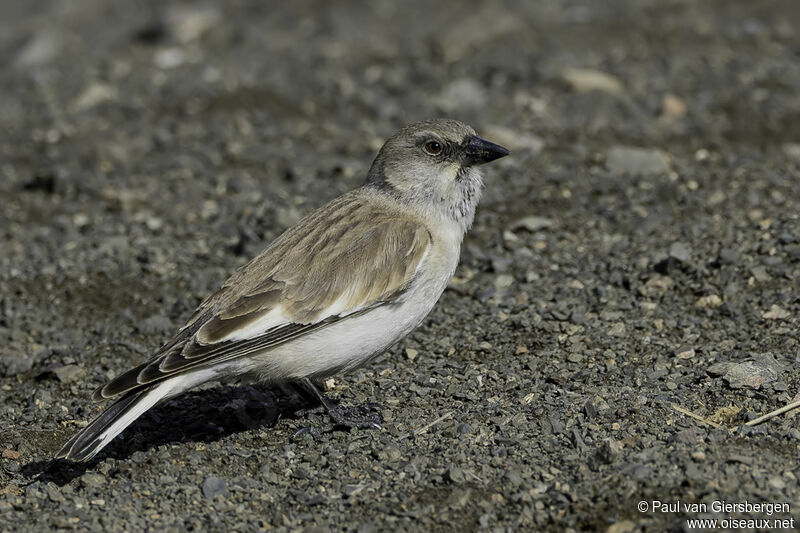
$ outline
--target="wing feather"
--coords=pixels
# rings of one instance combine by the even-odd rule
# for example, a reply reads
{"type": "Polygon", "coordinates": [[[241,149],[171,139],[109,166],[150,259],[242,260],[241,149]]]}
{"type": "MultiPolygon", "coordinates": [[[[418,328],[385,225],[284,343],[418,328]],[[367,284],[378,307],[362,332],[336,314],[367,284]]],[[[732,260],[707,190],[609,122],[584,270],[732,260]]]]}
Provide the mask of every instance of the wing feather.
{"type": "Polygon", "coordinates": [[[393,205],[362,192],[342,196],[308,216],[273,242],[267,249],[228,279],[218,291],[203,302],[187,325],[149,361],[117,377],[94,393],[97,399],[112,397],[198,367],[216,364],[270,348],[355,314],[397,301],[412,281],[432,242],[430,231],[418,220],[402,213],[393,205]]]}

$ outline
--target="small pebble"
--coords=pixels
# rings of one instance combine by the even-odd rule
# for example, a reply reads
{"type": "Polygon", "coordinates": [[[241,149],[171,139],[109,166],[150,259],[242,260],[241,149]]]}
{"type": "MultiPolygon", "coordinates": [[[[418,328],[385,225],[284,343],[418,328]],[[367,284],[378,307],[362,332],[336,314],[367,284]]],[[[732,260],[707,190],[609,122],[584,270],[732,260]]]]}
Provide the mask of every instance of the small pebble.
{"type": "Polygon", "coordinates": [[[695,352],[694,348],[690,347],[681,347],[675,351],[675,356],[680,359],[689,359],[695,357],[695,352]]]}
{"type": "Polygon", "coordinates": [[[498,289],[504,289],[509,287],[514,284],[514,276],[507,274],[501,274],[495,278],[494,282],[494,286],[498,289]]]}
{"type": "Polygon", "coordinates": [[[203,482],[202,489],[203,494],[207,499],[212,500],[218,496],[227,496],[228,492],[225,479],[214,476],[207,476],[203,482]]]}
{"type": "Polygon", "coordinates": [[[2,458],[15,460],[20,458],[21,454],[19,451],[16,451],[8,448],[4,448],[1,454],[2,458]]]}
{"type": "Polygon", "coordinates": [[[699,462],[705,461],[706,457],[706,454],[702,451],[693,451],[691,455],[692,459],[699,462]]]}
{"type": "Polygon", "coordinates": [[[66,365],[52,370],[60,382],[65,383],[69,383],[77,381],[86,376],[86,371],[81,367],[77,365],[66,365]]]}
{"type": "Polygon", "coordinates": [[[606,529],[606,533],[632,533],[635,529],[636,526],[634,522],[630,520],[624,520],[615,523],[610,526],[606,529]]]}
{"type": "Polygon", "coordinates": [[[166,48],[157,52],[154,57],[154,62],[157,67],[166,70],[173,69],[182,65],[185,61],[185,54],[181,48],[166,48]]]}
{"type": "Polygon", "coordinates": [[[695,307],[700,308],[716,308],[722,305],[723,301],[718,295],[714,294],[710,294],[699,298],[695,303],[695,307]]]}
{"type": "Polygon", "coordinates": [[[531,232],[536,232],[553,226],[554,224],[553,220],[544,217],[532,215],[518,219],[510,225],[511,230],[524,229],[531,232]]]}
{"type": "Polygon", "coordinates": [[[653,148],[644,148],[621,146],[617,146],[609,150],[606,162],[606,166],[612,173],[619,174],[627,174],[635,176],[649,176],[663,174],[670,172],[670,161],[668,155],[661,150],[653,148]]]}
{"type": "Polygon", "coordinates": [[[626,325],[622,322],[617,322],[610,327],[608,332],[610,336],[617,337],[624,337],[626,333],[626,325]]]}
{"type": "Polygon", "coordinates": [[[769,282],[772,278],[764,266],[756,266],[750,269],[750,273],[752,274],[756,281],[760,283],[764,283],[769,282]]]}
{"type": "Polygon", "coordinates": [[[605,92],[611,94],[620,94],[625,90],[622,81],[615,76],[599,70],[588,68],[568,68],[563,71],[561,75],[563,80],[574,90],[579,93],[583,93],[593,91],[605,92]]]}
{"type": "Polygon", "coordinates": [[[676,242],[671,245],[669,252],[669,256],[683,263],[689,263],[691,259],[691,253],[689,249],[687,244],[682,242],[676,242]]]}
{"type": "Polygon", "coordinates": [[[766,319],[773,320],[778,320],[787,319],[791,317],[791,313],[790,312],[775,304],[773,304],[768,311],[764,312],[762,316],[766,319]]]}
{"type": "Polygon", "coordinates": [[[681,98],[671,93],[667,93],[662,99],[662,115],[670,117],[682,117],[686,115],[687,111],[687,105],[681,98]]]}

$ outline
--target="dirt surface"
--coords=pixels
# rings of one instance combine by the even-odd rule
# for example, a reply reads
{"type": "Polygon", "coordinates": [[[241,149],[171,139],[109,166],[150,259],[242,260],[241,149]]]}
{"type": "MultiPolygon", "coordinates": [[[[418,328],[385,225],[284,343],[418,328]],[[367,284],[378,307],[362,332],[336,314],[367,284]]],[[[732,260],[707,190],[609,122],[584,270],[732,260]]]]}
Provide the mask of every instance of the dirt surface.
{"type": "Polygon", "coordinates": [[[488,2],[472,8],[461,2],[224,2],[215,3],[3,1],[0,15],[0,531],[43,531],[52,528],[117,531],[381,531],[686,530],[688,517],[790,518],[800,506],[797,418],[789,413],[752,427],[744,423],[788,403],[800,389],[798,347],[800,248],[800,2],[786,1],[488,2]],[[293,436],[303,427],[324,425],[325,415],[286,390],[250,386],[218,386],[184,395],[150,412],[86,467],[48,462],[60,445],[100,409],[88,396],[103,381],[144,359],[187,319],[201,299],[301,215],[361,183],[378,147],[399,125],[436,115],[460,118],[514,154],[486,168],[487,188],[455,279],[424,325],[384,357],[332,384],[330,395],[346,404],[382,403],[383,430],[293,436]],[[716,501],[787,504],[789,513],[711,511],[716,501]],[[707,504],[707,511],[654,511],[653,501],[707,504]]]}

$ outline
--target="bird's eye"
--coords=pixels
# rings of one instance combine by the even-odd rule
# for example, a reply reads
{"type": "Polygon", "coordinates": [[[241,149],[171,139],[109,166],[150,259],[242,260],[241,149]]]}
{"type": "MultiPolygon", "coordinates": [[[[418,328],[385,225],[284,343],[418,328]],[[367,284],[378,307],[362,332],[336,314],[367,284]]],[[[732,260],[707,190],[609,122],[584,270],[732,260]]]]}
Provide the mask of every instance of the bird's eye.
{"type": "Polygon", "coordinates": [[[443,150],[442,144],[436,141],[430,141],[425,144],[423,148],[425,152],[429,155],[434,156],[440,155],[443,150]]]}

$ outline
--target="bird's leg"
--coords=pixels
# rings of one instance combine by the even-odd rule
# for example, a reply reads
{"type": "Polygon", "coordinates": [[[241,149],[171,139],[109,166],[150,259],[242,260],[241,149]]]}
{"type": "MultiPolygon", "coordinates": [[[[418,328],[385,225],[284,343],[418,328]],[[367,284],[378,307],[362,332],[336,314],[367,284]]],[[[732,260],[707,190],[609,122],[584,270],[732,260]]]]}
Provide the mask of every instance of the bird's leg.
{"type": "Polygon", "coordinates": [[[376,404],[366,404],[353,407],[346,407],[337,405],[324,395],[324,393],[308,378],[304,378],[298,383],[308,392],[320,402],[328,413],[331,419],[336,426],[350,428],[375,429],[380,429],[381,415],[372,411],[376,404]]]}

